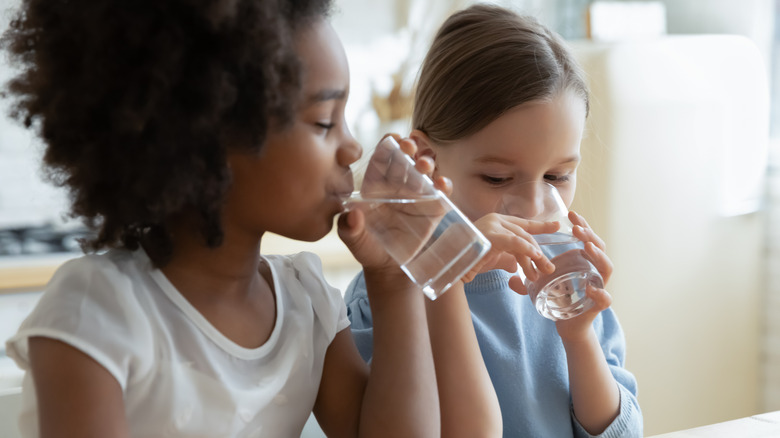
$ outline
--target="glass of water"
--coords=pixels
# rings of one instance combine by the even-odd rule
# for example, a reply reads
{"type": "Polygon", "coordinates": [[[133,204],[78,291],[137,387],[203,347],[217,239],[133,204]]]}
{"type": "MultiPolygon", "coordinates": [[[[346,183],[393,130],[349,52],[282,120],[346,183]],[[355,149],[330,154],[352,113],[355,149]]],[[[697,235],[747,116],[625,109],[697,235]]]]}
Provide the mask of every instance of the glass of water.
{"type": "Polygon", "coordinates": [[[504,195],[496,212],[526,219],[545,222],[558,221],[561,225],[557,232],[549,234],[541,234],[533,236],[539,245],[543,254],[555,265],[555,270],[550,274],[540,274],[538,280],[532,281],[525,276],[522,269],[518,264],[518,272],[538,312],[543,316],[554,321],[572,318],[591,308],[594,303],[585,293],[588,283],[602,289],[603,279],[585,252],[584,243],[573,236],[572,230],[573,226],[568,217],[568,209],[554,186],[543,182],[526,182],[504,195]]]}
{"type": "Polygon", "coordinates": [[[347,210],[361,209],[365,217],[367,229],[383,246],[387,252],[431,300],[435,299],[447,290],[472,268],[489,251],[490,243],[463,214],[452,203],[445,194],[435,188],[431,179],[416,170],[413,159],[402,151],[393,137],[387,136],[379,143],[369,159],[359,190],[354,192],[344,203],[347,210]]]}

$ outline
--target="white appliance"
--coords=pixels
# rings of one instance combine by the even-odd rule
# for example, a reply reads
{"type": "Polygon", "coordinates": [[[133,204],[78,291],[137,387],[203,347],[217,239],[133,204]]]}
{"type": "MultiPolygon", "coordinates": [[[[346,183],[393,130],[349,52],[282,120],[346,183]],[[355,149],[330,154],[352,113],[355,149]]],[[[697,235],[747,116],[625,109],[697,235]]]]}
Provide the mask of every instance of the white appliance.
{"type": "Polygon", "coordinates": [[[592,97],[574,210],[581,212],[605,242],[616,271],[607,286],[627,337],[627,368],[637,376],[647,436],[756,414],[760,408],[761,301],[764,295],[764,215],[761,209],[769,131],[769,94],[766,75],[759,51],[747,37],[721,35],[697,35],[610,43],[574,42],[573,47],[588,76],[592,97]]]}

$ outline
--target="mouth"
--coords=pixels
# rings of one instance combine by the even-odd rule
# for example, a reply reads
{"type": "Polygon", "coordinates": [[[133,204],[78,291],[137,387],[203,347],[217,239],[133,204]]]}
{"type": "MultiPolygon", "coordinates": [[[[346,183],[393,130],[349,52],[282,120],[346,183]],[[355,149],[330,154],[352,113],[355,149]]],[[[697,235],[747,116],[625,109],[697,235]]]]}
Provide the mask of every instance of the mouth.
{"type": "Polygon", "coordinates": [[[340,199],[342,203],[352,195],[354,188],[354,181],[352,173],[349,169],[344,174],[342,178],[334,184],[333,188],[332,193],[340,199]]]}

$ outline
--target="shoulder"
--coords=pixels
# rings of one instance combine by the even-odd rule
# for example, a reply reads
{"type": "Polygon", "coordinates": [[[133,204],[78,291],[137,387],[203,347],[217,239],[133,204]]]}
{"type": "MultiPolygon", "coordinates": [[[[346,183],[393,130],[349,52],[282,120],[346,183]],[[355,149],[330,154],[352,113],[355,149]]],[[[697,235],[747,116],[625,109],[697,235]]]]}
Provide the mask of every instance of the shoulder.
{"type": "Polygon", "coordinates": [[[314,286],[317,288],[332,289],[328,284],[323,273],[322,263],[319,257],[315,254],[308,252],[300,252],[300,253],[289,255],[264,255],[265,259],[279,277],[279,281],[283,282],[286,286],[292,283],[300,283],[306,286],[314,286]]]}
{"type": "Polygon", "coordinates": [[[132,253],[125,250],[112,250],[105,253],[99,254],[89,254],[69,260],[61,265],[55,272],[47,289],[51,288],[52,284],[66,284],[85,280],[96,274],[100,277],[108,278],[117,275],[123,271],[122,266],[131,262],[132,258],[132,253]]]}
{"type": "Polygon", "coordinates": [[[128,358],[148,354],[152,344],[152,336],[148,321],[148,309],[145,305],[143,281],[138,281],[142,276],[144,269],[131,251],[115,250],[99,255],[88,255],[67,262],[56,271],[39,302],[14,336],[7,341],[8,354],[24,369],[28,369],[28,339],[39,336],[59,340],[85,353],[109,370],[124,387],[127,371],[128,358]]]}
{"type": "MultiPolygon", "coordinates": [[[[270,264],[277,284],[277,293],[281,293],[288,297],[291,305],[296,305],[299,309],[310,308],[325,331],[328,335],[329,340],[333,339],[336,333],[349,325],[346,315],[346,310],[341,291],[328,283],[323,273],[321,260],[317,255],[307,252],[302,252],[291,255],[272,255],[264,256],[265,260],[270,264]]],[[[286,308],[285,312],[292,311],[292,308],[286,308]]]]}
{"type": "Polygon", "coordinates": [[[134,302],[138,299],[137,293],[139,289],[137,282],[144,272],[148,270],[143,264],[132,252],[124,250],[114,250],[98,255],[88,255],[68,261],[57,270],[47,286],[38,308],[44,308],[55,303],[59,306],[77,305],[82,306],[86,303],[92,303],[97,306],[110,308],[116,310],[118,305],[127,306],[134,302]]]}

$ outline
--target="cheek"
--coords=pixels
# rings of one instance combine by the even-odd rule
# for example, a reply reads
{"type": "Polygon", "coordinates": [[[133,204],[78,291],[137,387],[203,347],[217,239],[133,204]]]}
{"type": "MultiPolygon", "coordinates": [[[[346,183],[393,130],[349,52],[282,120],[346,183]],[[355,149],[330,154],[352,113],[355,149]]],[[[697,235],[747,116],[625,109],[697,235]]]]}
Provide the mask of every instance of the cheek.
{"type": "Polygon", "coordinates": [[[468,191],[458,191],[456,188],[453,193],[452,200],[465,215],[472,221],[479,219],[488,214],[497,210],[496,201],[492,196],[479,193],[471,193],[468,191]]]}
{"type": "Polygon", "coordinates": [[[453,202],[470,220],[474,221],[496,210],[495,194],[487,193],[481,186],[479,179],[472,174],[466,169],[459,165],[458,157],[448,154],[444,156],[438,155],[436,162],[437,169],[436,173],[447,177],[452,181],[453,191],[450,197],[453,202]],[[453,158],[456,162],[452,162],[453,158]]]}
{"type": "Polygon", "coordinates": [[[576,187],[576,183],[572,183],[566,190],[561,190],[560,193],[561,197],[565,204],[567,208],[570,208],[573,202],[575,194],[576,187]]]}

